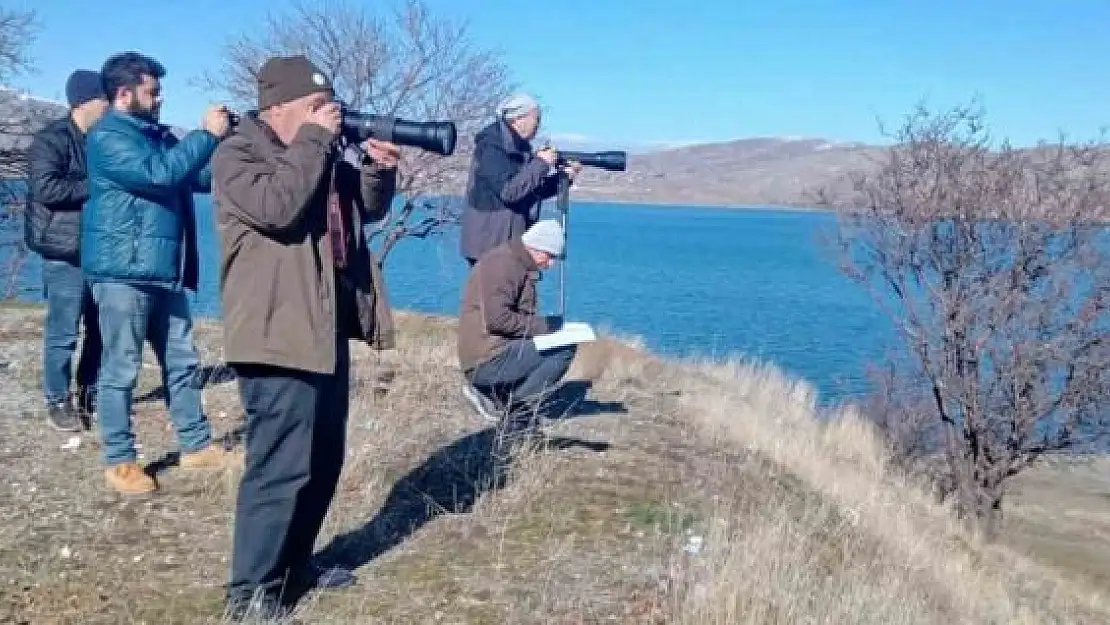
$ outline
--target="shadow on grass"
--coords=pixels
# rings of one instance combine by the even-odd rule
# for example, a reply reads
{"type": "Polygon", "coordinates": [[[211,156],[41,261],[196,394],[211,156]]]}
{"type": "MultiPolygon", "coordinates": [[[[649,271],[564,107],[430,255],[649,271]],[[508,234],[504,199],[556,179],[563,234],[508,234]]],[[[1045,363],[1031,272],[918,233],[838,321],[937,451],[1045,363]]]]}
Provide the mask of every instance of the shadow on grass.
{"type": "MultiPolygon", "coordinates": [[[[194,385],[198,389],[235,380],[236,377],[233,370],[226,363],[219,363],[212,365],[205,365],[198,368],[194,378],[194,385]]],[[[133,403],[145,403],[165,400],[166,393],[164,385],[160,385],[133,399],[133,403]]]]}
{"type": "MultiPolygon", "coordinates": [[[[152,477],[156,477],[163,472],[180,464],[180,452],[175,451],[167,453],[156,461],[152,462],[145,466],[144,472],[152,477]]],[[[240,426],[212,439],[214,444],[222,446],[225,450],[230,451],[242,444],[244,439],[245,425],[240,426]]]]}
{"type": "Polygon", "coordinates": [[[146,465],[143,470],[150,477],[155,478],[160,474],[180,464],[180,453],[175,451],[166,454],[157,460],[146,465]]]}
{"type": "MultiPolygon", "coordinates": [[[[360,528],[336,537],[316,555],[321,566],[339,566],[354,569],[364,565],[396,546],[439,515],[468,513],[482,494],[503,488],[507,484],[508,468],[494,460],[494,448],[498,428],[491,427],[463,437],[435,452],[421,465],[400,479],[394,486],[378,514],[360,528]]],[[[601,453],[611,447],[610,443],[563,437],[544,437],[542,448],[562,450],[578,447],[601,453]]]]}
{"type": "MultiPolygon", "coordinates": [[[[335,566],[357,569],[400,544],[407,538],[440,515],[469,513],[482,494],[504,488],[508,481],[510,465],[497,459],[495,449],[499,434],[498,427],[489,427],[460,438],[434,452],[421,464],[396,482],[378,513],[361,527],[333,538],[314,558],[318,565],[326,568],[335,566]]],[[[548,402],[549,421],[605,413],[628,413],[622,402],[597,402],[584,399],[590,388],[589,382],[566,383],[548,402]]],[[[611,443],[563,436],[543,436],[540,442],[540,449],[565,450],[579,448],[598,453],[610,450],[611,443]]],[[[179,463],[179,454],[171,453],[148,467],[147,472],[153,475],[179,463]]],[[[222,443],[229,447],[239,442],[236,430],[222,437],[222,443]]],[[[289,598],[294,604],[303,597],[308,589],[297,589],[289,598]]]]}
{"type": "Polygon", "coordinates": [[[336,537],[316,555],[321,565],[355,568],[367,563],[397,545],[439,514],[469,512],[483,492],[499,490],[506,485],[506,471],[494,461],[493,450],[498,430],[492,427],[465,436],[436,451],[421,465],[400,479],[394,486],[378,514],[360,528],[336,537]]]}
{"type": "Polygon", "coordinates": [[[603,402],[587,399],[588,394],[592,387],[592,382],[583,380],[571,380],[562,384],[558,390],[548,399],[546,421],[557,421],[566,420],[578,417],[591,416],[602,414],[628,414],[628,408],[621,402],[603,402]]]}

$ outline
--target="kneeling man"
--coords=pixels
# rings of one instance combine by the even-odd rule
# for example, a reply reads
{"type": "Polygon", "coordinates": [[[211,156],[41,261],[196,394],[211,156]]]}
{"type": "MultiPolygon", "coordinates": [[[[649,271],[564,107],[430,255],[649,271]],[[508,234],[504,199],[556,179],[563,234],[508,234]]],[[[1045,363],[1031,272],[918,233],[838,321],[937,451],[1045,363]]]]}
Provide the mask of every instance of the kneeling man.
{"type": "Polygon", "coordinates": [[[531,338],[557,330],[560,320],[538,315],[537,281],[541,272],[548,269],[562,256],[565,242],[562,227],[555,220],[543,220],[533,225],[519,237],[493,248],[481,257],[470,274],[463,294],[458,331],[458,354],[461,368],[471,386],[464,387],[464,393],[475,408],[489,420],[506,420],[507,429],[514,435],[526,429],[534,433],[543,400],[567,373],[576,351],[574,345],[539,352],[531,338]],[[508,406],[503,417],[496,416],[497,410],[492,399],[508,406]]]}

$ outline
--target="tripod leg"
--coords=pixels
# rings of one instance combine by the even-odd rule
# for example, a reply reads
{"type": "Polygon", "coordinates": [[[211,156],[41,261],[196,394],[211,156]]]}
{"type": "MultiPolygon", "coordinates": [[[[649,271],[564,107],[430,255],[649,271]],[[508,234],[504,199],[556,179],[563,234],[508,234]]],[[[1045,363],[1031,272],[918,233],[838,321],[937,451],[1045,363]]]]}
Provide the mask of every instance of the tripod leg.
{"type": "MultiPolygon", "coordinates": [[[[565,257],[559,265],[559,288],[560,296],[559,315],[561,319],[565,317],[566,302],[565,293],[565,257]]],[[[563,220],[565,224],[565,216],[563,220]]],[[[564,234],[565,232],[565,225],[564,227],[564,234]]]]}
{"type": "Polygon", "coordinates": [[[563,258],[559,265],[559,275],[560,301],[559,314],[560,318],[565,318],[566,310],[565,267],[567,255],[566,243],[569,239],[567,228],[569,208],[569,193],[570,181],[568,177],[565,173],[560,172],[558,182],[558,206],[560,213],[561,226],[565,237],[564,250],[563,258]]]}

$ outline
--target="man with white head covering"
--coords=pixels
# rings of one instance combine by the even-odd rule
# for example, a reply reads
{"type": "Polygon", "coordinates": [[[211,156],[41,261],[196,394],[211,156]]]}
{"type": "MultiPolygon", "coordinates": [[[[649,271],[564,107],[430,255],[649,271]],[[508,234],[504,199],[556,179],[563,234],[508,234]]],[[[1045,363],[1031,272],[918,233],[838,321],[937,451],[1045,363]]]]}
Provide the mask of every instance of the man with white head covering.
{"type": "MultiPolygon", "coordinates": [[[[558,184],[555,170],[557,155],[554,149],[546,147],[534,152],[530,143],[535,137],[541,121],[541,110],[535,98],[528,94],[518,93],[505,98],[498,106],[496,120],[477,134],[466,194],[467,203],[461,219],[460,252],[472,267],[486,251],[521,235],[539,219],[539,202],[557,194],[558,184]]],[[[562,167],[571,181],[582,167],[577,162],[562,167]]]]}

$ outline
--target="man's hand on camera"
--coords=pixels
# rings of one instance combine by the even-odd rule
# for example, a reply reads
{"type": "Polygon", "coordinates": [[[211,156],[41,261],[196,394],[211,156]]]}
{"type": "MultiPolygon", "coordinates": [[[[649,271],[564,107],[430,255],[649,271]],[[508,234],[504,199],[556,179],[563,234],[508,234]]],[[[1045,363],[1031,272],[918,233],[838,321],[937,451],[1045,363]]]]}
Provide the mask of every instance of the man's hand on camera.
{"type": "Polygon", "coordinates": [[[392,143],[372,138],[368,138],[361,146],[380,169],[393,169],[397,167],[400,156],[400,147],[392,143]]]}
{"type": "Polygon", "coordinates": [[[322,127],[326,130],[333,136],[337,135],[339,131],[342,119],[340,105],[336,102],[329,102],[309,113],[306,119],[307,122],[316,124],[322,127]]]}
{"type": "Polygon", "coordinates": [[[535,155],[538,158],[546,162],[550,166],[556,162],[557,157],[557,153],[552,147],[546,147],[537,151],[535,155]]]}
{"type": "Polygon", "coordinates": [[[573,181],[583,168],[582,164],[576,161],[570,161],[568,165],[561,167],[562,171],[566,174],[569,180],[573,181]]]}
{"type": "Polygon", "coordinates": [[[217,104],[209,107],[202,121],[202,128],[219,138],[223,138],[228,132],[230,128],[230,121],[227,107],[221,104],[217,104]]]}

